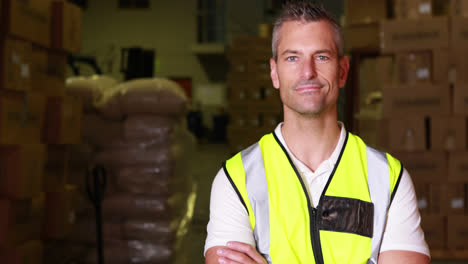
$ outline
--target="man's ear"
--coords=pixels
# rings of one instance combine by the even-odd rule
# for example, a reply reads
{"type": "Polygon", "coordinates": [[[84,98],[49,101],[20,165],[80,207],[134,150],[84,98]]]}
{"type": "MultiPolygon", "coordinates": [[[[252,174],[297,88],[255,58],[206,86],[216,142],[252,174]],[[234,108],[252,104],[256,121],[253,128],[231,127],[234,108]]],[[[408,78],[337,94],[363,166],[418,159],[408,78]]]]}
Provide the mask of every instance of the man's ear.
{"type": "Polygon", "coordinates": [[[280,85],[279,84],[279,80],[277,70],[277,66],[276,61],[272,58],[270,58],[270,75],[273,85],[276,89],[279,89],[280,85]]]}
{"type": "Polygon", "coordinates": [[[344,56],[340,58],[339,63],[339,87],[341,88],[345,86],[349,70],[350,66],[348,57],[346,56],[344,56]]]}

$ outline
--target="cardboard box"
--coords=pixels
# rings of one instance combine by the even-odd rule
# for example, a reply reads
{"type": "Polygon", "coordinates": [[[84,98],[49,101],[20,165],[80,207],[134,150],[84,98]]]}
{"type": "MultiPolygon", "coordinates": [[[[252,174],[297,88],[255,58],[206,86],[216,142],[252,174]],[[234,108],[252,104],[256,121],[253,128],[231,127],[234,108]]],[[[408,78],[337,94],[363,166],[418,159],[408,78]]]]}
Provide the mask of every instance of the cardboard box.
{"type": "Polygon", "coordinates": [[[250,109],[254,109],[255,111],[266,112],[281,112],[283,108],[282,104],[279,98],[277,99],[279,100],[260,100],[252,101],[248,104],[250,109]]]}
{"type": "Polygon", "coordinates": [[[42,231],[42,237],[45,239],[61,239],[71,232],[75,219],[75,215],[76,191],[76,187],[72,185],[66,185],[59,191],[46,193],[45,204],[45,212],[42,231]]]}
{"type": "Polygon", "coordinates": [[[250,98],[255,101],[280,101],[279,92],[279,90],[273,87],[273,86],[270,79],[270,81],[266,80],[267,81],[258,81],[253,84],[249,91],[250,98]]]}
{"type": "Polygon", "coordinates": [[[250,112],[246,111],[236,111],[234,112],[230,112],[230,119],[229,124],[233,126],[240,127],[246,127],[248,124],[248,119],[250,112]]]}
{"type": "Polygon", "coordinates": [[[447,220],[445,216],[437,215],[429,215],[423,214],[425,215],[421,215],[421,226],[424,232],[425,239],[431,249],[442,249],[446,247],[447,243],[446,235],[447,233],[447,220]]]}
{"type": "Polygon", "coordinates": [[[346,25],[367,24],[371,23],[378,22],[387,18],[387,2],[384,0],[345,0],[345,9],[346,25]]]}
{"type": "Polygon", "coordinates": [[[414,184],[417,200],[418,208],[421,214],[425,214],[430,212],[431,204],[430,205],[431,200],[430,191],[430,187],[431,185],[427,183],[417,183],[419,184],[414,184]]]}
{"type": "Polygon", "coordinates": [[[249,72],[254,79],[254,80],[261,81],[270,81],[271,83],[270,70],[270,65],[269,60],[271,57],[271,51],[267,52],[269,53],[260,53],[253,56],[252,57],[249,61],[249,63],[248,68],[249,72]]]}
{"type": "Polygon", "coordinates": [[[83,113],[82,104],[80,100],[69,96],[62,97],[48,97],[46,111],[46,116],[43,137],[43,142],[51,144],[77,144],[81,142],[81,125],[83,113]]]}
{"type": "MultiPolygon", "coordinates": [[[[382,120],[378,119],[366,118],[359,118],[358,125],[358,134],[361,139],[368,145],[378,149],[382,149],[383,148],[380,140],[381,130],[384,129],[381,125],[382,120]]],[[[385,144],[386,147],[389,144],[385,144]]]]}
{"type": "Polygon", "coordinates": [[[450,106],[450,91],[448,85],[424,84],[419,84],[415,85],[401,85],[397,87],[393,86],[385,86],[383,93],[383,111],[384,117],[392,118],[399,117],[405,117],[410,115],[417,116],[444,115],[449,115],[451,111],[450,106]]]}
{"type": "Polygon", "coordinates": [[[468,182],[468,152],[450,152],[449,155],[449,159],[448,163],[449,169],[449,181],[452,182],[468,182]]]}
{"type": "Polygon", "coordinates": [[[393,66],[394,60],[393,56],[388,56],[381,55],[383,56],[377,56],[376,61],[377,80],[380,84],[378,90],[382,90],[382,84],[387,83],[385,84],[389,84],[394,83],[396,75],[394,72],[394,70],[393,66]]]}
{"type": "Polygon", "coordinates": [[[39,194],[42,189],[42,180],[45,161],[45,146],[40,144],[36,144],[32,145],[0,145],[0,172],[2,176],[0,179],[0,197],[15,199],[27,199],[39,194]]]}
{"type": "Polygon", "coordinates": [[[466,193],[465,184],[450,184],[445,183],[441,184],[431,184],[431,193],[430,212],[434,214],[450,215],[457,214],[464,214],[466,206],[466,193]]]}
{"type": "Polygon", "coordinates": [[[41,224],[44,208],[44,202],[43,197],[39,196],[33,199],[19,201],[7,200],[0,200],[0,248],[11,248],[20,245],[26,241],[32,239],[36,239],[40,238],[41,224]]]}
{"type": "Polygon", "coordinates": [[[422,18],[431,17],[433,12],[432,11],[433,9],[432,4],[432,0],[394,0],[394,14],[397,19],[418,19],[422,18]]]}
{"type": "Polygon", "coordinates": [[[346,27],[344,29],[345,49],[349,51],[354,50],[364,49],[371,50],[378,50],[380,46],[380,40],[379,36],[380,30],[380,23],[374,23],[370,24],[357,25],[346,27]]]}
{"type": "MultiPolygon", "coordinates": [[[[227,137],[230,150],[234,154],[244,149],[257,142],[263,135],[267,133],[265,128],[261,127],[237,127],[232,125],[228,125],[227,132],[227,137]]],[[[272,131],[267,131],[270,132],[272,131]]]]}
{"type": "Polygon", "coordinates": [[[3,7],[3,14],[0,28],[3,35],[8,34],[33,42],[45,47],[50,47],[51,12],[51,0],[31,0],[27,1],[21,0],[22,1],[14,0],[7,0],[2,1],[3,7]]]}
{"type": "Polygon", "coordinates": [[[451,42],[451,47],[453,48],[460,47],[464,47],[466,50],[468,43],[468,17],[452,17],[450,23],[451,21],[451,34],[450,38],[451,42]]]}
{"type": "Polygon", "coordinates": [[[390,53],[404,51],[411,51],[435,49],[449,49],[449,20],[445,17],[434,17],[432,18],[424,18],[417,20],[408,19],[400,20],[389,20],[381,23],[380,36],[380,48],[383,53],[390,53]]]}
{"type": "Polygon", "coordinates": [[[52,18],[51,41],[52,48],[66,51],[72,53],[79,53],[81,49],[82,21],[82,12],[81,8],[67,1],[54,1],[52,4],[52,18]]]}
{"type": "Polygon", "coordinates": [[[426,129],[425,120],[423,117],[405,117],[407,118],[389,119],[389,146],[390,150],[399,151],[423,151],[427,149],[426,129]]]}
{"type": "Polygon", "coordinates": [[[248,57],[247,53],[238,53],[240,54],[233,55],[231,54],[232,58],[231,56],[229,60],[230,66],[230,72],[242,74],[246,74],[248,71],[248,67],[249,55],[248,57]]]}
{"type": "Polygon", "coordinates": [[[455,81],[451,82],[456,84],[463,83],[468,84],[468,60],[465,59],[468,57],[468,48],[464,48],[467,46],[463,47],[455,47],[451,50],[450,55],[451,62],[455,72],[454,77],[455,81]]]}
{"type": "Polygon", "coordinates": [[[466,211],[467,213],[467,201],[468,203],[467,196],[467,184],[465,183],[461,184],[457,183],[455,184],[447,184],[447,189],[446,196],[447,204],[445,205],[448,210],[448,214],[450,215],[455,214],[465,214],[466,211]]]}
{"type": "Polygon", "coordinates": [[[413,84],[421,82],[426,83],[430,82],[443,84],[448,83],[449,73],[449,55],[448,51],[436,50],[428,51],[404,52],[400,52],[396,54],[396,70],[398,77],[398,83],[403,84],[413,84]]]}
{"type": "Polygon", "coordinates": [[[35,144],[40,142],[41,132],[43,126],[45,105],[45,99],[41,94],[29,92],[27,94],[19,92],[0,91],[0,144],[35,144]]]}
{"type": "Polygon", "coordinates": [[[432,68],[433,63],[432,60],[432,51],[420,51],[418,52],[412,52],[396,53],[396,64],[397,68],[398,80],[400,84],[414,84],[420,82],[431,82],[433,73],[432,68]]]}
{"type": "Polygon", "coordinates": [[[467,150],[467,117],[443,116],[435,116],[431,118],[431,123],[430,131],[431,141],[431,150],[444,150],[448,151],[461,150],[467,150]]]}
{"type": "Polygon", "coordinates": [[[282,123],[283,117],[282,113],[278,112],[279,113],[271,112],[264,112],[262,113],[263,117],[263,127],[268,130],[272,130],[269,132],[272,132],[281,121],[282,123]]]}
{"type": "Polygon", "coordinates": [[[66,61],[66,57],[64,54],[50,50],[37,46],[33,46],[32,51],[32,61],[31,74],[32,76],[31,89],[48,96],[63,96],[65,93],[65,79],[66,61]]]}
{"type": "Polygon", "coordinates": [[[468,74],[466,74],[468,71],[468,61],[465,59],[468,55],[468,17],[451,17],[451,28],[450,45],[451,49],[450,56],[451,63],[455,66],[456,74],[456,82],[468,82],[468,74]]]}
{"type": "Polygon", "coordinates": [[[468,1],[466,0],[450,0],[450,15],[453,16],[457,16],[468,17],[468,1]]]}
{"type": "Polygon", "coordinates": [[[450,16],[450,1],[442,0],[432,0],[432,10],[433,16],[450,16]]]}
{"type": "Polygon", "coordinates": [[[43,178],[43,190],[46,192],[54,192],[62,190],[67,182],[67,172],[69,167],[70,153],[70,148],[66,145],[47,145],[47,159],[45,163],[45,170],[43,178]]]}
{"type": "Polygon", "coordinates": [[[453,113],[456,115],[468,115],[468,82],[466,83],[456,82],[454,86],[453,107],[453,113]]]}
{"type": "Polygon", "coordinates": [[[468,221],[468,216],[454,215],[450,215],[448,218],[447,242],[447,244],[449,249],[468,249],[468,225],[466,224],[468,221]]]}
{"type": "Polygon", "coordinates": [[[5,89],[22,91],[26,91],[30,89],[31,73],[30,74],[32,45],[25,41],[9,37],[0,37],[0,89],[5,89]]]}
{"type": "Polygon", "coordinates": [[[259,88],[262,92],[264,96],[264,101],[272,103],[272,105],[277,105],[278,107],[278,109],[282,109],[282,105],[280,96],[279,89],[274,88],[270,80],[270,82],[266,81],[268,82],[264,82],[259,88]]]}
{"type": "Polygon", "coordinates": [[[43,254],[43,246],[41,240],[31,240],[17,247],[9,249],[0,250],[0,263],[7,264],[42,264],[43,254]]]}
{"type": "Polygon", "coordinates": [[[249,87],[245,86],[235,86],[237,87],[232,86],[228,86],[228,97],[229,102],[243,102],[245,103],[249,101],[250,100],[249,95],[249,87]]]}
{"type": "Polygon", "coordinates": [[[409,173],[415,185],[423,183],[435,183],[446,182],[448,177],[447,160],[447,155],[445,152],[427,151],[421,151],[419,152],[398,152],[392,153],[393,156],[400,160],[409,173]]]}

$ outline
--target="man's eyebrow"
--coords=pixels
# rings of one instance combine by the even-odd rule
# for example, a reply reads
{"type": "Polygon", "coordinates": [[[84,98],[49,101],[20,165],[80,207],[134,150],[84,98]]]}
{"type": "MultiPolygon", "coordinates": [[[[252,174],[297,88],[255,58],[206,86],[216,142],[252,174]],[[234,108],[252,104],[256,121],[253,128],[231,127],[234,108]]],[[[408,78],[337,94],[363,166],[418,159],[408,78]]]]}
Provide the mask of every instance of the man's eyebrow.
{"type": "Polygon", "coordinates": [[[284,51],[280,54],[282,55],[287,54],[289,53],[290,54],[300,54],[300,52],[296,50],[295,50],[288,49],[284,51]]]}
{"type": "MultiPolygon", "coordinates": [[[[319,49],[321,50],[317,50],[313,53],[316,54],[334,54],[333,50],[327,49],[319,49]]],[[[281,55],[288,54],[300,54],[302,53],[296,50],[295,50],[288,49],[286,50],[281,53],[281,55]]]]}
{"type": "Polygon", "coordinates": [[[317,54],[324,53],[330,54],[333,54],[333,51],[329,49],[321,49],[323,50],[318,50],[313,53],[317,54]]]}

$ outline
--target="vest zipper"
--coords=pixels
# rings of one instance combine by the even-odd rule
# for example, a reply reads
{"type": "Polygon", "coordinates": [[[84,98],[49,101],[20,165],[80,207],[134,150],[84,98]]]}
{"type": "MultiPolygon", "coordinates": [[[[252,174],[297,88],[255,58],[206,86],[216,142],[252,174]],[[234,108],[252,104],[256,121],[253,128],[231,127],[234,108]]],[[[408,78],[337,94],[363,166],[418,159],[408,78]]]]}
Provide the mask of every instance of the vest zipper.
{"type": "Polygon", "coordinates": [[[310,207],[311,225],[311,239],[312,245],[315,261],[316,264],[322,264],[324,263],[323,258],[321,247],[320,236],[318,227],[318,223],[317,223],[319,218],[318,215],[318,211],[315,207],[310,207]]]}

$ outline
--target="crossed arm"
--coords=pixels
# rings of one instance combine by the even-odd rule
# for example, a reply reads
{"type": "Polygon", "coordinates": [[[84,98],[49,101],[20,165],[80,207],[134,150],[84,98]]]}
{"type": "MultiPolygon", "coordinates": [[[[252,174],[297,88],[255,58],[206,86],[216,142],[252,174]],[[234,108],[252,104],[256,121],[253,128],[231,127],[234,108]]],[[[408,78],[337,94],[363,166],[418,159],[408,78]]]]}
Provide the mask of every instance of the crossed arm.
{"type": "MultiPolygon", "coordinates": [[[[226,247],[219,246],[213,247],[207,250],[205,264],[267,264],[266,260],[250,245],[238,242],[228,242],[226,247]]],[[[430,258],[426,255],[417,252],[397,250],[392,250],[383,252],[379,255],[378,264],[385,264],[400,263],[411,264],[426,264],[430,263],[430,258]]]]}
{"type": "Polygon", "coordinates": [[[227,243],[226,247],[219,246],[213,247],[207,250],[205,257],[205,263],[208,264],[267,264],[266,260],[250,245],[244,243],[231,241],[227,243]]]}
{"type": "MultiPolygon", "coordinates": [[[[417,239],[412,239],[410,244],[421,247],[424,239],[419,226],[420,219],[415,197],[414,188],[408,173],[405,171],[398,190],[395,196],[394,201],[390,209],[389,217],[394,219],[386,222],[392,224],[388,229],[396,231],[390,232],[392,236],[387,235],[389,240],[407,241],[409,234],[413,234],[417,239]],[[410,217],[414,222],[409,226],[405,221],[410,217]],[[400,239],[399,234],[405,234],[400,239]]],[[[225,219],[230,219],[235,216],[246,221],[239,225],[233,225],[232,221],[217,223],[216,228],[224,232],[227,226],[232,227],[228,232],[238,235],[240,231],[250,228],[248,217],[243,206],[240,203],[235,193],[221,169],[217,176],[213,184],[212,197],[210,208],[215,217],[210,217],[210,222],[214,219],[218,221],[225,218],[219,216],[230,215],[225,219]],[[226,203],[226,197],[232,197],[235,202],[230,202],[226,203]]],[[[206,264],[229,263],[263,263],[267,263],[254,248],[247,244],[237,242],[232,245],[220,246],[214,245],[206,251],[206,264]],[[218,249],[222,249],[223,252],[217,253],[218,249]]],[[[429,263],[430,259],[427,255],[414,251],[394,250],[382,248],[384,251],[380,253],[378,264],[399,263],[409,263],[422,264],[429,263]]]]}

